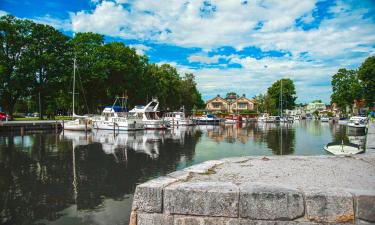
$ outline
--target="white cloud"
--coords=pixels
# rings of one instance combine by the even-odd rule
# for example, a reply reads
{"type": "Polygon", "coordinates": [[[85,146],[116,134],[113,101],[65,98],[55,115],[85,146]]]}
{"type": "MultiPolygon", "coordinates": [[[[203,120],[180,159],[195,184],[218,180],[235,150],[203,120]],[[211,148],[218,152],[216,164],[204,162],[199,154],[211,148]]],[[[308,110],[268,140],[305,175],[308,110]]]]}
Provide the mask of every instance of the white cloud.
{"type": "Polygon", "coordinates": [[[128,46],[134,48],[135,48],[137,53],[137,54],[141,55],[145,55],[145,51],[146,52],[151,49],[152,49],[151,47],[141,44],[132,44],[128,46]]]}
{"type": "Polygon", "coordinates": [[[32,19],[36,22],[52,26],[57,29],[66,31],[70,31],[71,29],[71,24],[70,20],[64,20],[58,19],[53,17],[48,14],[43,17],[37,17],[32,19]]]}
{"type": "Polygon", "coordinates": [[[218,55],[216,55],[211,57],[206,55],[191,55],[188,57],[188,61],[191,62],[197,62],[207,64],[218,63],[219,61],[220,56],[218,55]]]}
{"type": "Polygon", "coordinates": [[[0,10],[0,17],[3,16],[7,15],[8,13],[6,11],[0,10]]]}

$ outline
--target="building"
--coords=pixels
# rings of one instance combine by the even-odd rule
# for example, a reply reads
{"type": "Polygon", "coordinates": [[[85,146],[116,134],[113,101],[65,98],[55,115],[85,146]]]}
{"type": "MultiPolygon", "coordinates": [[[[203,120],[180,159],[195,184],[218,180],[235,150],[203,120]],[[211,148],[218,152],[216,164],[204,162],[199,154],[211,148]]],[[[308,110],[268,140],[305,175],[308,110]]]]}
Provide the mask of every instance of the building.
{"type": "Polygon", "coordinates": [[[245,111],[255,110],[255,100],[249,99],[244,95],[240,97],[239,97],[235,95],[229,95],[228,97],[224,98],[220,97],[220,95],[217,95],[216,97],[206,102],[206,110],[210,113],[221,113],[225,114],[238,113],[245,111]]]}
{"type": "Polygon", "coordinates": [[[318,102],[311,102],[313,103],[309,103],[307,106],[306,111],[309,113],[314,113],[316,111],[320,112],[321,111],[326,110],[326,105],[324,103],[318,102]]]}

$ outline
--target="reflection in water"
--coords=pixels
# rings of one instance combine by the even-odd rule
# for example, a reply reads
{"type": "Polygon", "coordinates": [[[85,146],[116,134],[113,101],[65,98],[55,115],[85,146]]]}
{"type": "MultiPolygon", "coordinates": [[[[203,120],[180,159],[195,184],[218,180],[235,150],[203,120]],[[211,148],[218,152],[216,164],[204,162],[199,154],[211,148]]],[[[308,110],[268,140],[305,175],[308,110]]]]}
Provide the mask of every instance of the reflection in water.
{"type": "Polygon", "coordinates": [[[178,127],[174,130],[127,132],[115,134],[109,131],[95,131],[90,134],[71,132],[56,134],[34,134],[22,136],[0,135],[0,224],[128,224],[133,192],[137,184],[205,160],[218,159],[225,157],[248,155],[281,155],[294,154],[307,155],[326,154],[321,148],[328,142],[340,140],[365,143],[365,134],[349,132],[345,126],[336,126],[326,123],[300,121],[302,122],[291,124],[261,124],[184,127],[178,127]]]}

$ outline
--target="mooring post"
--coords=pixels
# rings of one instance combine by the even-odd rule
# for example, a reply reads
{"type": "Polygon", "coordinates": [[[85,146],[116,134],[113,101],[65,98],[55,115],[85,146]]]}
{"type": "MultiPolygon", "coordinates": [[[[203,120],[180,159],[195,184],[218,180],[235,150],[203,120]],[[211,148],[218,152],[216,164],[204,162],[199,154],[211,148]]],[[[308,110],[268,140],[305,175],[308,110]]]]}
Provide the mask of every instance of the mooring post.
{"type": "Polygon", "coordinates": [[[87,120],[85,120],[85,132],[87,135],[87,120]]]}
{"type": "Polygon", "coordinates": [[[55,133],[58,133],[58,124],[56,119],[55,124],[55,133]]]}
{"type": "Polygon", "coordinates": [[[172,118],[172,128],[174,128],[174,118],[172,118]]]}
{"type": "Polygon", "coordinates": [[[24,136],[24,127],[22,125],[20,129],[21,135],[22,136],[24,136]]]}

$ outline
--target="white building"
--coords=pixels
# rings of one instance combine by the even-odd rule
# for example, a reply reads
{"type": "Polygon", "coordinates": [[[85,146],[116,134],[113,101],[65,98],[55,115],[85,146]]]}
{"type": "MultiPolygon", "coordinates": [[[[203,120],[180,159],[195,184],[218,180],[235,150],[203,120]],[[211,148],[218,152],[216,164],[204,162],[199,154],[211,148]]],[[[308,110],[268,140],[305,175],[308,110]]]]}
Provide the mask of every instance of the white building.
{"type": "Polygon", "coordinates": [[[313,103],[309,103],[307,106],[307,112],[310,113],[314,113],[316,111],[320,112],[321,111],[326,110],[326,105],[324,103],[318,102],[311,102],[313,103]]]}

